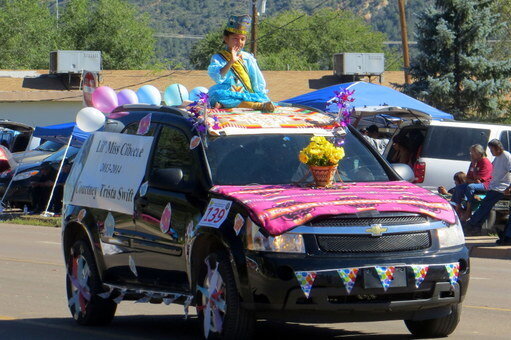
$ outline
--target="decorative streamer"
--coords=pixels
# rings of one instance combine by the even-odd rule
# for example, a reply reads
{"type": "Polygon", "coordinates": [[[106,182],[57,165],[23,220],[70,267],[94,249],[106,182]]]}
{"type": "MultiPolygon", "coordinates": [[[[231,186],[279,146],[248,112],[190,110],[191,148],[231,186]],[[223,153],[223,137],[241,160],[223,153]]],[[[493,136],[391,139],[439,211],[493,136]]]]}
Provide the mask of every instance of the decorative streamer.
{"type": "Polygon", "coordinates": [[[454,285],[454,284],[458,282],[459,274],[459,263],[457,262],[455,263],[445,264],[445,268],[449,276],[450,283],[453,287],[454,285]]]}
{"type": "Polygon", "coordinates": [[[343,283],[349,295],[355,284],[358,272],[359,272],[359,268],[345,268],[341,269],[338,269],[337,271],[343,282],[343,283]]]}
{"type": "Polygon", "coordinates": [[[416,288],[419,288],[426,276],[429,269],[429,265],[411,265],[410,267],[412,268],[414,275],[416,288]]]}
{"type": "Polygon", "coordinates": [[[149,113],[140,120],[138,128],[136,134],[139,135],[145,135],[149,130],[151,122],[152,116],[152,115],[153,114],[149,113]]]}
{"type": "Polygon", "coordinates": [[[301,271],[299,272],[295,272],[295,275],[300,285],[302,290],[307,298],[309,298],[310,292],[312,288],[314,281],[316,277],[317,273],[312,271],[307,272],[305,271],[301,271]]]}
{"type": "Polygon", "coordinates": [[[381,282],[383,287],[385,291],[388,289],[394,278],[395,267],[393,266],[374,266],[375,270],[376,270],[381,282]]]}

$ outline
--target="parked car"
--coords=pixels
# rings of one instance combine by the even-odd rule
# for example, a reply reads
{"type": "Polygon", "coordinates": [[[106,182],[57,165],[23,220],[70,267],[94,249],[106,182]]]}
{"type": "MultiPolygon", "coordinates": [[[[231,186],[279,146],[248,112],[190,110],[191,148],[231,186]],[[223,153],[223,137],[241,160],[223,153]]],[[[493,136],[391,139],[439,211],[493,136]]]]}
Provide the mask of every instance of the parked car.
{"type": "MultiPolygon", "coordinates": [[[[9,170],[0,173],[0,198],[3,197],[8,186],[12,179],[11,185],[3,202],[8,202],[9,205],[15,207],[22,208],[26,205],[30,210],[33,200],[33,192],[31,184],[40,175],[40,171],[42,167],[49,165],[53,167],[56,171],[60,165],[65,152],[65,148],[61,148],[57,151],[49,154],[45,154],[45,158],[39,161],[27,163],[18,164],[18,169],[15,167],[9,170]]],[[[65,159],[72,163],[72,161],[80,149],[70,146],[65,159]]]]}
{"type": "MultiPolygon", "coordinates": [[[[511,126],[507,125],[488,124],[467,122],[450,121],[416,120],[413,124],[403,125],[395,132],[395,136],[405,136],[408,141],[412,156],[411,162],[413,166],[415,177],[414,183],[427,189],[436,192],[439,186],[450,188],[454,186],[453,175],[459,171],[467,172],[470,164],[470,157],[469,150],[471,145],[480,144],[485,148],[487,155],[490,160],[494,158],[487,146],[489,140],[496,138],[500,140],[506,150],[511,151],[511,126]]],[[[509,199],[498,201],[484,228],[490,231],[496,220],[502,229],[509,214],[509,199]]],[[[392,141],[387,146],[384,154],[388,162],[392,160],[395,151],[392,147],[392,141]]]]}
{"type": "Polygon", "coordinates": [[[38,146],[31,150],[13,153],[14,159],[19,163],[32,163],[41,161],[53,153],[65,147],[62,143],[57,142],[47,140],[49,141],[44,141],[38,146]]]}
{"type": "MultiPolygon", "coordinates": [[[[276,117],[269,117],[271,127],[237,132],[235,122],[232,132],[217,131],[201,142],[186,112],[168,107],[133,105],[117,109],[130,114],[118,119],[118,126],[124,126],[120,137],[97,132],[83,147],[76,160],[65,187],[62,241],[67,273],[66,278],[68,305],[75,320],[81,325],[106,324],[114,317],[117,303],[123,300],[157,303],[175,303],[196,306],[204,337],[245,338],[252,332],[255,319],[260,318],[304,322],[345,322],[402,319],[413,334],[424,336],[446,336],[455,329],[460,317],[462,302],[468,287],[470,266],[461,226],[448,202],[428,191],[403,181],[396,171],[406,176],[407,167],[398,165],[394,169],[376,152],[354,128],[348,127],[344,146],[346,155],[338,165],[344,182],[333,188],[318,190],[306,185],[292,185],[295,172],[301,169],[297,154],[318,130],[302,128],[292,133],[275,126],[276,117]],[[94,172],[87,173],[85,169],[97,169],[96,155],[109,145],[114,153],[122,135],[135,135],[150,112],[151,126],[146,135],[153,138],[140,188],[133,196],[133,213],[121,213],[105,198],[120,194],[98,181],[99,187],[83,183],[82,178],[93,182],[98,179],[94,172]],[[385,209],[365,197],[376,190],[401,191],[403,202],[415,202],[409,205],[397,203],[385,209]],[[265,224],[276,217],[296,227],[277,232],[265,224]],[[311,208],[301,206],[294,210],[296,197],[293,190],[300,190],[310,200],[311,208]],[[273,205],[266,215],[257,211],[250,202],[273,205]],[[332,213],[343,204],[352,205],[352,213],[332,213]],[[330,213],[319,214],[314,206],[330,206],[330,213]],[[75,202],[77,194],[87,198],[82,205],[75,202]],[[432,207],[410,211],[425,203],[430,202],[432,207]],[[440,213],[448,214],[451,223],[438,217],[440,213]],[[99,195],[103,197],[101,203],[88,199],[99,195]],[[257,196],[242,200],[243,193],[257,196]],[[316,197],[321,194],[331,195],[329,199],[316,197]],[[417,267],[427,271],[415,275],[417,267]],[[345,279],[341,267],[349,271],[345,279]]],[[[101,171],[117,171],[121,167],[99,163],[101,171]]],[[[229,116],[225,119],[242,119],[243,114],[229,116]]],[[[380,203],[391,201],[386,195],[380,203]]]]}

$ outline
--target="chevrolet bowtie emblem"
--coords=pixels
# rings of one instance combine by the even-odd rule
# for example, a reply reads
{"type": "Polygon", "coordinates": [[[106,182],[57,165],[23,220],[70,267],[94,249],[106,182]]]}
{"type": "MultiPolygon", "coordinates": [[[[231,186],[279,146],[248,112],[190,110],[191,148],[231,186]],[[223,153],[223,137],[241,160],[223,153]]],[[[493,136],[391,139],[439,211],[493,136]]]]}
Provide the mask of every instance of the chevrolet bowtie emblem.
{"type": "Polygon", "coordinates": [[[383,225],[379,224],[372,224],[370,228],[369,228],[364,231],[371,234],[371,236],[383,236],[381,235],[389,229],[381,226],[383,225]]]}

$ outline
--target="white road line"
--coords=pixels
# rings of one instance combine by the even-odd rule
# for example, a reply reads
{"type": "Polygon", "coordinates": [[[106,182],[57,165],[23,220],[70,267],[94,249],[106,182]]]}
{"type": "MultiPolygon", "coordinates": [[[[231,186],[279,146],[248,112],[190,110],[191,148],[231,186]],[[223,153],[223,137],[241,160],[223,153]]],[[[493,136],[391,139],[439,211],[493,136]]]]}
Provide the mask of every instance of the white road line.
{"type": "Polygon", "coordinates": [[[61,242],[47,241],[37,241],[37,243],[49,244],[54,245],[61,245],[61,242]]]}

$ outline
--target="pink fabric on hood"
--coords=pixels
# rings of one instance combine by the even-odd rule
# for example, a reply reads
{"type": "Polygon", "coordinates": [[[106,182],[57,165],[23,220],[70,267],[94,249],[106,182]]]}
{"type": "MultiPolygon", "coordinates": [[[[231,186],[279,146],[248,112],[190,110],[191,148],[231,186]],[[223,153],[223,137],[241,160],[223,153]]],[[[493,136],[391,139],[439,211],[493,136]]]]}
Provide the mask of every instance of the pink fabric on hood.
{"type": "Polygon", "coordinates": [[[441,197],[425,189],[404,181],[397,181],[393,182],[339,183],[335,186],[330,188],[303,188],[290,185],[223,186],[214,186],[211,191],[237,201],[249,209],[253,220],[268,231],[272,235],[278,235],[319,216],[328,216],[342,214],[354,214],[374,210],[381,212],[406,212],[423,214],[439,220],[443,220],[449,223],[455,223],[455,216],[451,205],[441,197]]]}

